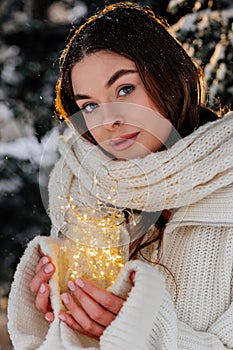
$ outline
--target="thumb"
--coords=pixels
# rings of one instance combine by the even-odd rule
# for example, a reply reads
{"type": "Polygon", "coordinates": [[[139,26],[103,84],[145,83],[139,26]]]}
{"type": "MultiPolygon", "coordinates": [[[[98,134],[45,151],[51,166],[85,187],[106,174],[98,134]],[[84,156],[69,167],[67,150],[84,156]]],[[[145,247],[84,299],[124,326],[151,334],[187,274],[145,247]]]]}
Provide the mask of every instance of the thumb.
{"type": "Polygon", "coordinates": [[[130,274],[130,280],[134,286],[135,282],[135,271],[132,271],[130,274]]]}

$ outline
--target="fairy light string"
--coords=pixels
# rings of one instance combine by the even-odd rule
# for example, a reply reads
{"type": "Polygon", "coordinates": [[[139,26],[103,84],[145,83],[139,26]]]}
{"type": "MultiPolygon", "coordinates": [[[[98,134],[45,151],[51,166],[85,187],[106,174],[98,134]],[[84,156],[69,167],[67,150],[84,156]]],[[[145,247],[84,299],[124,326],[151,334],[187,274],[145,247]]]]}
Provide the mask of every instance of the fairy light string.
{"type": "Polygon", "coordinates": [[[73,280],[79,277],[82,277],[94,282],[97,285],[103,288],[109,287],[116,279],[121,269],[128,259],[129,251],[129,234],[125,227],[125,219],[123,211],[118,209],[116,205],[117,203],[116,197],[117,193],[117,189],[112,187],[108,190],[106,201],[100,200],[96,187],[98,182],[96,174],[93,178],[93,190],[95,190],[96,202],[93,208],[87,206],[79,207],[74,204],[74,198],[68,193],[66,200],[66,205],[61,205],[61,211],[65,211],[65,217],[64,224],[59,234],[60,246],[59,260],[60,282],[61,291],[67,290],[67,284],[69,280],[73,280]]]}

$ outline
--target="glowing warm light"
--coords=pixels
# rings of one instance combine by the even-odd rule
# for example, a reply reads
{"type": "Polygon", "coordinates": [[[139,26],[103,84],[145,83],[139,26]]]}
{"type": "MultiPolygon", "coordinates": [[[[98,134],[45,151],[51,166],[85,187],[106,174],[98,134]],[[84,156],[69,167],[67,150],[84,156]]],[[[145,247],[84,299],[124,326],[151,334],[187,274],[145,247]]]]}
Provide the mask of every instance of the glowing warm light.
{"type": "MultiPolygon", "coordinates": [[[[67,281],[81,277],[88,279],[103,288],[110,286],[116,279],[121,269],[128,259],[129,245],[129,236],[127,231],[124,226],[124,215],[120,212],[114,209],[109,213],[100,209],[86,208],[77,208],[73,204],[68,207],[65,224],[60,235],[60,251],[59,262],[60,284],[62,292],[67,290],[67,281]]],[[[72,203],[72,198],[70,198],[71,203],[72,203]]]]}

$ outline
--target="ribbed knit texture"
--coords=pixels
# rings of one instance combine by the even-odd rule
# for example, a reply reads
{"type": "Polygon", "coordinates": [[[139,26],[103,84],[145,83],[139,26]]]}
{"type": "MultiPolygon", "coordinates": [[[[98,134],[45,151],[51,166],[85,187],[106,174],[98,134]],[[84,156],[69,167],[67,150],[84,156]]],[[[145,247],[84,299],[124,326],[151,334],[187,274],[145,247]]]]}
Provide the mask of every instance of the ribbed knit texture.
{"type": "Polygon", "coordinates": [[[35,309],[34,298],[30,293],[28,285],[39,257],[36,247],[40,243],[44,252],[50,255],[56,264],[56,239],[42,237],[34,239],[29,245],[17,269],[9,300],[9,332],[16,350],[35,349],[47,350],[52,348],[70,350],[82,349],[121,350],[214,350],[233,349],[233,212],[232,202],[233,192],[233,113],[218,121],[207,124],[184,139],[179,141],[169,150],[150,155],[142,159],[127,161],[113,161],[84,141],[75,137],[61,143],[62,158],[56,165],[51,177],[50,186],[50,211],[53,223],[52,236],[56,237],[57,232],[63,222],[63,213],[60,209],[60,205],[66,205],[67,194],[73,195],[75,204],[94,205],[96,200],[95,193],[103,201],[107,201],[111,187],[117,188],[117,204],[122,207],[155,211],[165,209],[176,208],[165,230],[162,248],[158,253],[161,265],[148,264],[147,259],[156,260],[157,254],[156,243],[152,252],[150,247],[143,249],[141,260],[130,261],[122,270],[117,281],[111,288],[112,292],[127,299],[118,316],[106,329],[98,343],[78,334],[59,321],[57,316],[61,305],[56,274],[51,280],[52,302],[55,313],[55,321],[48,327],[41,314],[35,309]],[[129,275],[131,271],[136,271],[134,288],[130,283],[129,275]],[[93,179],[98,181],[93,188],[93,179]],[[58,200],[58,195],[62,196],[63,200],[58,200]],[[169,272],[162,265],[168,267],[169,272]]]}
{"type": "Polygon", "coordinates": [[[180,140],[171,148],[162,152],[152,153],[142,159],[134,159],[126,161],[114,161],[103,154],[101,150],[76,134],[67,140],[61,139],[60,146],[61,158],[56,165],[51,175],[50,188],[50,213],[53,224],[53,229],[57,231],[62,226],[64,213],[60,208],[67,205],[67,195],[71,194],[76,205],[88,205],[92,207],[96,204],[97,198],[105,202],[110,202],[114,199],[117,206],[148,211],[156,211],[167,209],[185,207],[202,199],[233,182],[233,141],[233,113],[230,113],[220,120],[206,124],[185,138],[180,140]],[[111,192],[114,188],[117,192],[111,192]],[[112,200],[107,199],[111,196],[112,200]]]}

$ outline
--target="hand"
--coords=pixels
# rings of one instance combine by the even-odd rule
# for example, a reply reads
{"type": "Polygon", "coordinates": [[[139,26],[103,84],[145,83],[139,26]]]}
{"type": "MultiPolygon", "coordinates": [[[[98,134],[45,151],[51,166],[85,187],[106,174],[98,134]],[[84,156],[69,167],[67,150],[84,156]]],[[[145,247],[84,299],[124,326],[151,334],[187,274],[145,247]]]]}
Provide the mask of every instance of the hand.
{"type": "MultiPolygon", "coordinates": [[[[63,293],[61,297],[69,312],[62,311],[59,315],[59,318],[72,328],[83,334],[98,340],[107,326],[116,318],[125,300],[111,293],[96,286],[92,283],[79,277],[76,281],[69,281],[68,284],[71,293],[63,293]]],[[[130,277],[133,285],[134,275],[134,271],[130,277]]]]}
{"type": "Polygon", "coordinates": [[[35,304],[37,309],[45,314],[45,318],[51,323],[54,319],[54,315],[51,308],[50,297],[50,288],[48,282],[51,277],[55,271],[55,267],[52,263],[50,258],[47,256],[45,256],[39,246],[39,251],[41,258],[37,266],[36,265],[35,275],[30,283],[30,290],[36,295],[35,304]]]}

